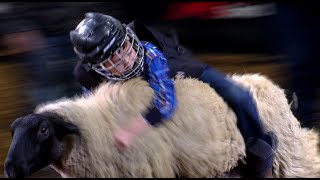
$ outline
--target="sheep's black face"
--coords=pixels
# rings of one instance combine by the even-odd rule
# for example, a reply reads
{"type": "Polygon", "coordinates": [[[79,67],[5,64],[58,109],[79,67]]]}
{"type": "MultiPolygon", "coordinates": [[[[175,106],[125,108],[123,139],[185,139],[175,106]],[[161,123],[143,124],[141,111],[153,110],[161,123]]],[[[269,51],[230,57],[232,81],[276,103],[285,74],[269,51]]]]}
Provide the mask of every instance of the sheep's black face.
{"type": "Polygon", "coordinates": [[[12,140],[5,164],[5,173],[7,177],[14,178],[21,177],[25,177],[39,170],[48,165],[52,162],[58,160],[61,156],[63,152],[64,146],[62,141],[64,136],[68,134],[73,133],[79,134],[78,128],[69,123],[64,122],[62,118],[56,114],[50,113],[46,113],[44,114],[30,114],[24,117],[19,118],[14,121],[11,126],[12,136],[13,136],[12,140]]]}

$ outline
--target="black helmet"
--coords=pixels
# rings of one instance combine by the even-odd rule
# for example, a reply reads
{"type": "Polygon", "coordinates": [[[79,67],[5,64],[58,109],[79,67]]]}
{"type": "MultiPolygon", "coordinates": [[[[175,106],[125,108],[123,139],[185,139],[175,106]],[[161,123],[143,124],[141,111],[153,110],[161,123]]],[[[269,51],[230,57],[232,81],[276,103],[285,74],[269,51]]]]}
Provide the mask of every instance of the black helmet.
{"type": "Polygon", "coordinates": [[[95,13],[91,12],[85,14],[85,17],[70,34],[71,41],[74,47],[74,50],[79,57],[83,61],[91,64],[93,69],[100,74],[110,79],[121,80],[125,80],[137,75],[142,71],[143,67],[144,50],[140,42],[133,31],[130,28],[113,17],[100,13],[95,13]],[[136,54],[136,61],[132,71],[128,71],[120,75],[115,76],[108,71],[109,69],[104,66],[103,62],[107,61],[115,52],[121,48],[126,40],[130,41],[132,45],[131,49],[135,50],[136,54]]]}
{"type": "Polygon", "coordinates": [[[125,37],[126,33],[125,27],[116,19],[110,16],[99,13],[90,13],[85,13],[85,18],[79,23],[75,30],[70,32],[71,41],[74,46],[74,49],[78,56],[84,61],[95,64],[102,61],[104,57],[103,56],[109,54],[121,45],[125,37]],[[107,49],[103,50],[107,45],[111,46],[107,49]]]}

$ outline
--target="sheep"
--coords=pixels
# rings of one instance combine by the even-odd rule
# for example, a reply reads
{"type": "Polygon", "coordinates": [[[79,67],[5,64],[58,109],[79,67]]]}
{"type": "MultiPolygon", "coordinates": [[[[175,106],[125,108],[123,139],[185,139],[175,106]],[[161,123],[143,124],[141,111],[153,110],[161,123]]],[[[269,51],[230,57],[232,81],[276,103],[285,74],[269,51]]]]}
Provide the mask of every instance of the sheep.
{"type": "MultiPolygon", "coordinates": [[[[63,98],[38,105],[32,114],[16,119],[12,125],[13,140],[10,147],[5,165],[5,170],[8,177],[25,177],[48,165],[58,172],[63,177],[187,177],[228,177],[234,169],[245,163],[246,152],[245,143],[239,130],[236,125],[237,119],[233,111],[215,91],[207,84],[192,78],[176,78],[175,82],[178,104],[177,109],[171,120],[165,122],[142,136],[138,136],[132,147],[120,152],[114,144],[113,132],[132,117],[144,112],[152,106],[153,91],[146,82],[138,77],[125,82],[113,83],[103,83],[87,96],[76,96],[72,98],[63,98]]],[[[279,143],[273,167],[275,177],[320,177],[320,159],[318,149],[319,138],[316,131],[302,128],[290,109],[284,90],[265,76],[260,74],[234,74],[229,76],[237,83],[251,92],[256,102],[262,121],[267,131],[272,131],[279,137],[279,143]]],[[[235,175],[241,178],[241,172],[235,175]]]]}

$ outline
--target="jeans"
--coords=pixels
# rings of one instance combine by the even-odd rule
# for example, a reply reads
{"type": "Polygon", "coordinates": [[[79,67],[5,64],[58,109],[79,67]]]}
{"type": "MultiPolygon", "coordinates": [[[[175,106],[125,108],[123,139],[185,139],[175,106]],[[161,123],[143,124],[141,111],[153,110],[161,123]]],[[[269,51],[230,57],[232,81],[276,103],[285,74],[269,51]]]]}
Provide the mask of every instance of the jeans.
{"type": "Polygon", "coordinates": [[[229,79],[223,74],[211,67],[207,66],[200,77],[200,80],[204,82],[209,84],[225,101],[234,111],[238,119],[237,124],[243,136],[245,141],[252,137],[257,138],[264,139],[265,135],[257,109],[253,99],[248,90],[246,90],[237,85],[229,79]]]}

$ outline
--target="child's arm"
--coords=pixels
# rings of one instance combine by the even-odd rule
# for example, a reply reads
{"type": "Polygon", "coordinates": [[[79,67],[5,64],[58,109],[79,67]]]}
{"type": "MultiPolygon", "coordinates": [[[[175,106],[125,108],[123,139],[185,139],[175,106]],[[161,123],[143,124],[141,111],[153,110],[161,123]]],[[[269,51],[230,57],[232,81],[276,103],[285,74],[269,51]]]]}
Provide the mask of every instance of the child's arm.
{"type": "Polygon", "coordinates": [[[175,93],[174,82],[169,77],[169,69],[167,65],[167,61],[165,58],[157,56],[151,60],[148,69],[148,81],[155,92],[154,103],[154,107],[144,117],[140,116],[135,118],[125,127],[116,131],[115,136],[116,141],[118,148],[122,149],[128,147],[132,142],[134,137],[148,130],[151,126],[155,125],[163,120],[168,120],[172,115],[175,110],[176,106],[176,98],[175,93]]]}
{"type": "Polygon", "coordinates": [[[152,125],[154,125],[161,122],[161,120],[167,120],[171,117],[175,110],[176,106],[176,102],[175,89],[173,80],[169,78],[169,69],[167,63],[167,59],[161,56],[157,56],[151,60],[149,65],[148,72],[149,79],[148,82],[155,92],[154,103],[154,108],[149,111],[145,116],[145,119],[152,125]]]}

